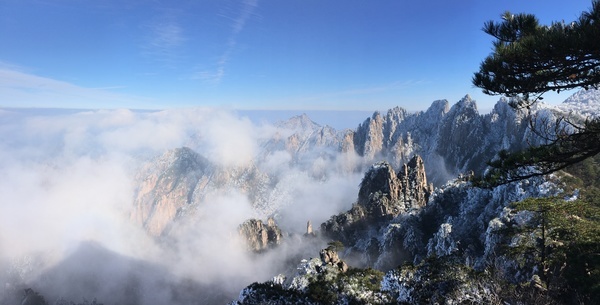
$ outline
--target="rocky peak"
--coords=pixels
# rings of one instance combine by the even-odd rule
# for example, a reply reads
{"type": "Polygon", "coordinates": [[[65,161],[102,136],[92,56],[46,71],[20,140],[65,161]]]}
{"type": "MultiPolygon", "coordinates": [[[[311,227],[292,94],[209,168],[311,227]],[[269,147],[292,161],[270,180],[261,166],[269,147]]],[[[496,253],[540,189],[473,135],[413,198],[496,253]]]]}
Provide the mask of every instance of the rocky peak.
{"type": "Polygon", "coordinates": [[[278,124],[280,128],[283,128],[298,131],[304,131],[311,132],[315,130],[320,128],[321,126],[310,119],[307,114],[303,114],[295,116],[285,121],[278,124]]]}
{"type": "Polygon", "coordinates": [[[584,116],[599,117],[600,115],[600,89],[582,89],[566,99],[562,104],[558,105],[559,109],[565,112],[578,112],[584,116]]]}
{"type": "Polygon", "coordinates": [[[305,236],[316,236],[316,234],[314,233],[311,221],[309,220],[307,223],[307,227],[306,231],[305,236]]]}
{"type": "Polygon", "coordinates": [[[479,117],[479,113],[477,107],[476,101],[472,100],[470,96],[467,95],[458,102],[451,107],[447,114],[449,119],[455,124],[462,123],[460,122],[472,120],[479,117]]]}
{"type": "Polygon", "coordinates": [[[131,217],[137,223],[143,225],[148,232],[155,236],[161,235],[175,217],[180,210],[190,204],[197,181],[209,168],[209,161],[185,146],[167,152],[143,168],[138,177],[140,181],[135,200],[134,207],[131,217]]]}
{"type": "Polygon", "coordinates": [[[389,110],[386,115],[383,127],[383,133],[385,142],[385,146],[387,146],[395,140],[398,135],[396,133],[399,124],[403,122],[408,114],[406,110],[400,107],[396,107],[389,110]]]}
{"type": "Polygon", "coordinates": [[[427,179],[423,159],[416,154],[408,163],[404,164],[398,174],[398,178],[402,187],[403,192],[402,193],[404,202],[409,202],[411,207],[423,207],[427,202],[431,193],[433,192],[433,185],[427,183],[427,179]]]}
{"type": "Polygon", "coordinates": [[[450,106],[448,101],[444,99],[445,100],[437,100],[432,103],[430,107],[426,110],[426,114],[430,116],[437,117],[441,117],[445,114],[450,111],[450,106]]]}
{"type": "Polygon", "coordinates": [[[354,135],[354,144],[356,152],[360,155],[370,159],[373,159],[377,153],[381,152],[383,148],[383,126],[384,120],[379,112],[375,112],[372,116],[359,125],[354,135]]]}
{"type": "Polygon", "coordinates": [[[391,118],[396,118],[396,121],[400,122],[408,115],[408,111],[405,109],[397,106],[393,108],[392,108],[387,111],[387,115],[388,119],[391,118]]]}
{"type": "Polygon", "coordinates": [[[396,173],[390,164],[384,161],[372,165],[365,175],[360,186],[357,203],[348,211],[332,217],[326,222],[321,225],[321,229],[326,233],[350,245],[355,244],[359,232],[364,231],[366,227],[374,227],[399,215],[425,206],[434,187],[427,183],[424,164],[420,156],[415,156],[401,168],[400,172],[396,173]]]}
{"type": "Polygon", "coordinates": [[[338,253],[334,249],[330,248],[325,248],[327,249],[322,249],[319,254],[320,254],[321,261],[323,262],[323,265],[327,265],[331,266],[336,267],[343,273],[347,271],[349,267],[348,266],[344,261],[340,259],[338,253]]]}
{"type": "Polygon", "coordinates": [[[150,166],[155,167],[154,171],[162,174],[174,179],[178,177],[183,176],[198,169],[203,169],[207,167],[209,163],[207,159],[197,153],[188,147],[180,147],[168,151],[153,162],[150,166]]]}
{"type": "Polygon", "coordinates": [[[341,136],[335,129],[329,126],[321,126],[310,119],[305,113],[291,118],[277,124],[277,131],[274,137],[265,142],[262,146],[265,148],[263,158],[268,159],[269,153],[280,150],[286,150],[294,159],[297,162],[304,158],[310,158],[317,151],[323,152],[340,147],[341,136]]]}
{"type": "Polygon", "coordinates": [[[469,94],[466,94],[456,105],[457,107],[466,108],[472,108],[477,109],[477,107],[476,103],[471,97],[469,94]]]}
{"type": "MultiPolygon", "coordinates": [[[[478,113],[476,103],[468,95],[453,106],[441,122],[438,133],[439,137],[436,146],[436,153],[444,158],[446,168],[453,172],[463,172],[469,170],[473,165],[468,163],[473,162],[472,157],[475,152],[480,151],[484,141],[484,134],[482,117],[478,113]]],[[[488,160],[484,160],[476,163],[483,163],[488,160]]]]}
{"type": "Polygon", "coordinates": [[[355,146],[354,142],[355,132],[351,130],[346,130],[343,134],[340,143],[340,151],[343,153],[354,152],[355,150],[355,146]]]}
{"type": "Polygon", "coordinates": [[[430,195],[433,191],[433,186],[427,182],[424,163],[421,157],[416,155],[407,163],[403,165],[397,174],[388,162],[383,161],[373,165],[365,175],[360,187],[358,199],[358,204],[366,208],[367,213],[378,217],[390,216],[394,217],[401,213],[416,208],[424,207],[430,195]]]}
{"type": "MultiPolygon", "coordinates": [[[[352,135],[351,142],[355,152],[369,162],[376,160],[384,159],[390,162],[396,167],[406,161],[407,155],[410,155],[412,140],[409,132],[407,133],[406,127],[412,123],[406,120],[412,117],[406,110],[400,107],[389,109],[385,115],[376,112],[357,127],[356,131],[352,135]]],[[[345,145],[342,149],[349,146],[344,140],[345,145]]]]}
{"type": "Polygon", "coordinates": [[[376,216],[397,215],[400,211],[394,203],[400,199],[400,195],[402,191],[402,187],[396,173],[389,163],[383,161],[373,165],[366,173],[361,183],[358,196],[358,204],[366,209],[366,213],[376,216]]]}
{"type": "Polygon", "coordinates": [[[273,218],[268,218],[266,225],[262,220],[254,219],[249,219],[239,226],[238,231],[240,235],[246,242],[247,249],[256,252],[260,252],[278,245],[281,243],[283,236],[281,231],[275,222],[273,218]]]}

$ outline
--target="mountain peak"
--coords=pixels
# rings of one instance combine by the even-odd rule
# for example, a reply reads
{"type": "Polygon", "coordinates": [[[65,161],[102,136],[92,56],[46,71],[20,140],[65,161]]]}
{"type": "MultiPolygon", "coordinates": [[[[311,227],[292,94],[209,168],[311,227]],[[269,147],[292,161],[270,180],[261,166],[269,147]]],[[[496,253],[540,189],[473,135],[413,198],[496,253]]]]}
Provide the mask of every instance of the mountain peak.
{"type": "Polygon", "coordinates": [[[571,111],[578,112],[584,115],[589,116],[596,117],[600,116],[600,89],[594,89],[584,90],[586,89],[578,91],[569,97],[561,104],[557,107],[560,109],[567,112],[571,111]]]}
{"type": "Polygon", "coordinates": [[[269,218],[265,224],[262,220],[254,219],[250,219],[246,221],[238,227],[239,234],[246,242],[247,249],[256,252],[260,252],[276,246],[281,243],[283,236],[281,231],[275,222],[273,218],[269,218]]]}
{"type": "Polygon", "coordinates": [[[477,108],[476,101],[471,98],[468,94],[464,96],[456,105],[463,108],[472,108],[476,110],[477,110],[477,108]]]}
{"type": "Polygon", "coordinates": [[[431,105],[426,111],[425,113],[435,116],[440,116],[446,113],[450,110],[450,106],[448,100],[442,99],[444,100],[438,100],[434,101],[431,105]]]}
{"type": "Polygon", "coordinates": [[[300,115],[294,116],[287,120],[280,123],[280,127],[283,127],[288,129],[301,130],[312,130],[320,128],[322,126],[311,120],[309,116],[305,113],[300,115]]]}
{"type": "Polygon", "coordinates": [[[476,101],[472,99],[469,95],[468,94],[451,107],[448,113],[451,117],[456,117],[461,119],[459,120],[463,120],[466,118],[474,118],[480,115],[479,114],[477,107],[476,101]]]}

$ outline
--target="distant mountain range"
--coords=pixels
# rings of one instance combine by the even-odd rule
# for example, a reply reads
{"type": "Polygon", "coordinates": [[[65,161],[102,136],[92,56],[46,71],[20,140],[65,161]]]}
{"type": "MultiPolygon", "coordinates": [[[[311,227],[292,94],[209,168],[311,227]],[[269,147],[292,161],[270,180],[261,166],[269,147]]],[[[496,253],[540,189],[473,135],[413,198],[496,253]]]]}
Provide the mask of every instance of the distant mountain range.
{"type": "Polygon", "coordinates": [[[596,115],[600,108],[600,93],[591,90],[575,94],[559,107],[538,106],[532,113],[517,112],[509,106],[507,100],[501,99],[489,114],[480,115],[476,103],[468,95],[452,106],[445,100],[435,101],[426,111],[410,113],[399,107],[391,109],[385,113],[375,112],[355,129],[338,131],[331,127],[318,125],[305,114],[296,116],[278,123],[275,136],[262,142],[256,159],[250,164],[240,167],[226,167],[212,164],[198,152],[188,148],[181,148],[169,151],[147,164],[139,174],[140,181],[132,219],[143,225],[154,235],[161,235],[174,219],[202,201],[208,192],[236,189],[247,194],[254,206],[264,218],[276,212],[280,203],[275,191],[285,191],[288,180],[282,178],[285,173],[270,172],[266,165],[270,159],[279,154],[287,154],[288,166],[306,173],[315,179],[326,179],[330,176],[364,172],[371,164],[381,161],[388,161],[393,168],[398,168],[416,155],[420,155],[426,165],[427,177],[436,186],[440,186],[461,174],[482,174],[486,167],[486,162],[493,159],[500,150],[517,150],[540,141],[528,128],[530,120],[538,119],[540,115],[551,116],[561,113],[596,115]]]}

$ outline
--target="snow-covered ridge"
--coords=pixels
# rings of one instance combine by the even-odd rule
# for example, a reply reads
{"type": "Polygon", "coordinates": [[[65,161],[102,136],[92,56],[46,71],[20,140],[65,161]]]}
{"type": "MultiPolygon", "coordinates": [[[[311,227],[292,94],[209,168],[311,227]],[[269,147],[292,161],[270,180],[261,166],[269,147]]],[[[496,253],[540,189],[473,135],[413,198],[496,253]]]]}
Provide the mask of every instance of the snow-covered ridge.
{"type": "Polygon", "coordinates": [[[580,114],[584,116],[592,117],[596,117],[600,116],[600,90],[596,89],[591,89],[587,90],[582,90],[575,93],[564,101],[563,103],[557,106],[557,108],[565,112],[574,112],[580,114]]]}

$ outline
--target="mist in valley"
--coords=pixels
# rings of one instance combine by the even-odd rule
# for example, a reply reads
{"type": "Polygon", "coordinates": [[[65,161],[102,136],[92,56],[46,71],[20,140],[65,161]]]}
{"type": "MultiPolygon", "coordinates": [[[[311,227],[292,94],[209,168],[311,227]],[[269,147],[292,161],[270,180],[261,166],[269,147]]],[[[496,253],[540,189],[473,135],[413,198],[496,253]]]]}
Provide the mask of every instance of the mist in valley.
{"type": "Polygon", "coordinates": [[[67,111],[4,109],[0,111],[0,170],[5,176],[0,182],[0,256],[1,304],[11,304],[22,296],[23,289],[31,288],[44,296],[49,305],[62,301],[80,302],[94,299],[103,304],[180,304],[225,302],[236,297],[240,289],[252,282],[264,281],[296,264],[300,258],[315,256],[328,240],[302,238],[308,220],[317,227],[331,216],[349,208],[355,200],[362,173],[351,169],[360,167],[360,158],[353,153],[339,154],[334,151],[317,151],[313,157],[296,160],[285,148],[264,150],[269,140],[285,138],[295,132],[269,123],[257,123],[235,113],[216,109],[192,109],[145,112],[125,110],[67,111]],[[181,147],[188,147],[221,169],[254,167],[269,177],[272,187],[264,196],[267,205],[257,206],[243,187],[207,191],[202,201],[189,205],[193,212],[182,218],[164,236],[153,236],[139,223],[132,219],[133,203],[140,184],[139,170],[166,152],[181,147]],[[286,235],[281,246],[258,255],[247,250],[245,242],[238,233],[238,226],[251,217],[265,220],[272,215],[286,235]]]}

